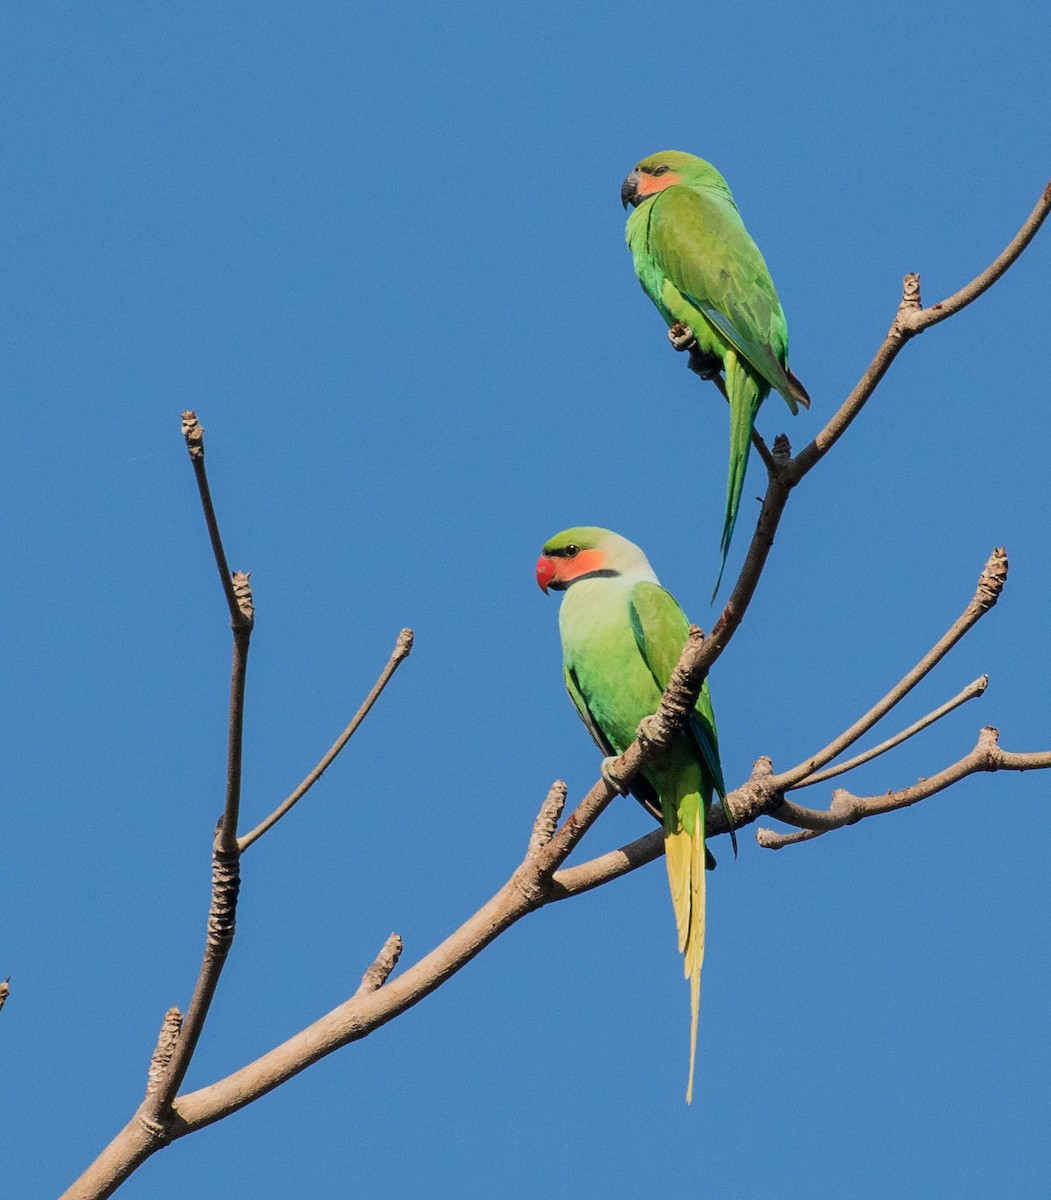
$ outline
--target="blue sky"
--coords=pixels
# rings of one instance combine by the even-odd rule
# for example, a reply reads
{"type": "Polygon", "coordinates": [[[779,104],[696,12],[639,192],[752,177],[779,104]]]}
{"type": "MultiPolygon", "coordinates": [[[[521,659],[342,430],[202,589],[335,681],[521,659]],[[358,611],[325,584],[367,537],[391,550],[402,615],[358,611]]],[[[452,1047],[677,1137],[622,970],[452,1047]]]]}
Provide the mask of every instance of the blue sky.
{"type": "MultiPolygon", "coordinates": [[[[350,748],[303,805],[246,856],[237,940],[187,1084],[199,1088],[267,1050],[345,998],[392,928],[414,962],[486,900],[520,859],[538,803],[555,776],[579,799],[599,762],[561,687],[555,600],[539,594],[531,570],[542,541],[568,524],[603,523],[638,541],[693,619],[708,624],[727,462],[723,401],[686,371],[632,274],[617,192],[641,156],[671,146],[704,154],[724,172],[777,283],[812,410],[793,419],[774,397],[759,428],[809,441],[865,367],[893,317],[904,271],[920,270],[927,302],[952,292],[988,263],[1022,223],[1051,173],[1046,75],[1051,20],[1038,2],[859,10],[820,4],[499,5],[42,3],[9,18],[3,41],[3,376],[8,429],[0,523],[7,582],[0,600],[6,683],[0,972],[14,983],[1,1023],[5,1192],[56,1195],[134,1110],[162,1012],[187,1003],[203,945],[211,832],[222,802],[229,630],[178,425],[182,408],[198,409],[231,565],[252,571],[258,619],[249,670],[244,817],[253,824],[292,788],[352,714],[406,623],[417,648],[350,748]]],[[[716,845],[695,1104],[682,1105],[689,1015],[661,865],[532,916],[411,1013],[233,1117],[157,1155],[119,1192],[122,1197],[629,1197],[1036,1197],[1047,1184],[1049,940],[1044,777],[978,777],[923,805],[772,855],[745,833],[738,862],[716,845]]],[[[827,742],[913,664],[961,610],[993,545],[1007,544],[1012,572],[1003,601],[877,734],[902,727],[987,670],[989,693],[848,781],[855,792],[903,786],[957,759],[990,722],[1011,750],[1049,747],[1046,350],[1051,237],[1046,230],[1014,270],[975,306],[909,345],[848,437],[794,495],[753,609],[710,680],[731,784],[763,753],[785,767],[827,742]]],[[[611,806],[582,849],[597,854],[651,828],[644,811],[626,799],[611,806]]],[[[763,477],[752,467],[729,569],[739,564],[763,477]]]]}

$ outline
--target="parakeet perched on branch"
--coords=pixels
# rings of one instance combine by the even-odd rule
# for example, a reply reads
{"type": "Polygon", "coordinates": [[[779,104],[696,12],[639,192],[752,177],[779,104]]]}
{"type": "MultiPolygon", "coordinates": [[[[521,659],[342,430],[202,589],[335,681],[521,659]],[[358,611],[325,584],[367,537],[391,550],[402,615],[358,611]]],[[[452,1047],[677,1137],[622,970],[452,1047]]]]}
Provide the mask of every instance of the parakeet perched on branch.
{"type": "MultiPolygon", "coordinates": [[[[622,203],[635,206],[627,221],[626,234],[639,281],[671,329],[694,343],[693,352],[707,362],[712,379],[723,373],[730,410],[730,458],[719,575],[712,596],[718,591],[738,512],[756,413],[772,387],[781,394],[794,414],[800,405],[810,407],[807,392],[788,367],[788,335],[784,314],[763,257],[744,226],[726,181],[711,164],[693,155],[677,151],[664,151],[641,160],[625,179],[621,191],[622,203]]],[[[682,336],[672,342],[685,349],[682,336]]]]}
{"type": "MultiPolygon", "coordinates": [[[[621,755],[634,740],[640,721],[657,710],[664,689],[686,643],[690,625],[675,599],[660,585],[642,549],[617,534],[597,527],[574,527],[547,541],[535,569],[540,588],[565,591],[559,617],[566,687],[589,732],[606,755],[621,755]]],[[[691,987],[690,1055],[687,1102],[692,1098],[705,926],[705,819],[714,792],[725,797],[713,711],[706,681],[691,718],[667,752],[634,778],[630,790],[664,826],[666,860],[684,968],[691,987]]]]}

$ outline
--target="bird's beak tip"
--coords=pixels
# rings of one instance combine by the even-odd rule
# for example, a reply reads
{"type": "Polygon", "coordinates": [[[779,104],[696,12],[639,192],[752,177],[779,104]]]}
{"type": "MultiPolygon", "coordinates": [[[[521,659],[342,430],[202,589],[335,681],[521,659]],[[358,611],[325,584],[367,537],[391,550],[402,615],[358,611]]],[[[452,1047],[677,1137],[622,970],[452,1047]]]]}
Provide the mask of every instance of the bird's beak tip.
{"type": "Polygon", "coordinates": [[[638,200],[638,184],[639,178],[637,170],[632,170],[625,179],[622,185],[620,194],[623,208],[626,210],[629,205],[637,204],[638,200]]]}

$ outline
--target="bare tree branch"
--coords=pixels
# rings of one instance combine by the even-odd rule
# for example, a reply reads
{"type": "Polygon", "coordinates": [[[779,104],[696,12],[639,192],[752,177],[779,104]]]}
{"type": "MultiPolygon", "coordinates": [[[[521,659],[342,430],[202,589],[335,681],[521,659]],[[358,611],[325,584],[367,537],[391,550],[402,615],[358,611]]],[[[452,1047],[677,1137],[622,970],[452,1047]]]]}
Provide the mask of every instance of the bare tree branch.
{"type": "Polygon", "coordinates": [[[388,662],[353,718],[321,760],[290,795],[262,822],[239,839],[238,846],[242,852],[246,849],[286,814],[321,777],[349,741],[371,709],[398,667],[410,654],[413,644],[413,630],[406,628],[399,634],[388,662]]]}
{"type": "Polygon", "coordinates": [[[855,796],[844,789],[836,789],[829,810],[813,810],[791,805],[788,813],[783,805],[774,815],[779,819],[801,827],[800,834],[782,834],[766,829],[757,830],[757,839],[764,848],[777,849],[806,840],[870,817],[905,808],[930,797],[977,772],[1022,771],[1051,768],[1051,751],[1012,753],[1001,750],[998,744],[998,730],[988,726],[982,729],[974,749],[954,764],[908,788],[868,797],[855,796]]]}
{"type": "Polygon", "coordinates": [[[825,427],[794,461],[790,472],[793,484],[798,482],[835,443],[862,409],[900,350],[910,338],[959,311],[994,284],[1017,259],[1030,243],[1051,209],[1051,182],[1049,182],[1028,219],[998,258],[969,284],[951,297],[926,309],[920,308],[919,275],[911,274],[905,277],[902,300],[889,332],[869,367],[857,385],[825,427]]]}
{"type": "Polygon", "coordinates": [[[232,623],[235,628],[242,624],[251,624],[251,615],[242,612],[240,603],[233,586],[232,577],[220,534],[205,467],[203,430],[193,409],[182,413],[182,430],[194,471],[203,510],[221,582],[227,601],[232,623]]]}
{"type": "MultiPolygon", "coordinates": [[[[231,710],[231,747],[226,809],[216,837],[208,947],[190,1010],[161,1077],[131,1120],[65,1194],[63,1200],[94,1200],[111,1195],[136,1168],[160,1147],[241,1108],[340,1047],[364,1037],[428,995],[525,914],[545,905],[582,893],[659,857],[664,841],[660,830],[590,862],[562,869],[564,861],[617,792],[605,778],[598,780],[557,830],[557,791],[553,788],[537,821],[526,858],[496,895],[438,947],[401,974],[391,977],[397,949],[390,938],[354,996],[261,1058],[205,1088],[176,1098],[231,940],[237,887],[236,797],[239,793],[240,748],[234,753],[235,694],[243,698],[244,663],[253,616],[240,603],[226,563],[203,466],[203,441],[194,413],[186,413],[183,425],[236,637],[231,710]],[[238,634],[245,636],[238,665],[238,634]]],[[[816,438],[795,459],[783,434],[767,453],[761,439],[756,443],[769,477],[756,527],[734,588],[707,638],[694,626],[656,713],[640,726],[640,735],[613,766],[618,782],[625,786],[644,765],[668,746],[692,709],[708,671],[733,637],[755,592],[790,492],[829,450],[857,416],[906,340],[964,307],[999,278],[1025,248],[1051,208],[1051,184],[1027,222],[1000,257],[964,289],[932,308],[921,309],[918,276],[906,276],[901,304],[888,335],[861,380],[816,438]]],[[[838,790],[827,814],[786,802],[784,792],[828,762],[874,724],[873,710],[826,748],[786,775],[775,776],[768,759],[758,759],[750,777],[726,798],[736,827],[775,809],[807,822],[811,829],[785,838],[802,838],[921,800],[977,771],[1051,768],[1051,753],[1009,754],[998,749],[995,730],[985,729],[974,752],[938,775],[888,796],[859,798],[838,790]]],[[[886,713],[950,647],[941,644],[916,669],[875,707],[886,713]]],[[[711,836],[728,829],[721,812],[712,810],[711,836]]],[[[966,628],[996,601],[995,587],[966,628]]]]}
{"type": "Polygon", "coordinates": [[[806,779],[835,758],[867,732],[909,693],[996,602],[1007,578],[1008,564],[1005,549],[996,548],[982,570],[975,593],[962,614],[928,653],[874,706],[855,723],[826,746],[800,764],[776,776],[776,785],[785,792],[798,786],[806,779]]]}
{"type": "Polygon", "coordinates": [[[142,1114],[149,1127],[161,1125],[184,1078],[199,1039],[235,933],[236,906],[240,883],[237,835],[242,774],[245,685],[251,635],[254,625],[254,603],[248,573],[237,572],[230,576],[204,467],[203,430],[192,412],[183,413],[183,426],[220,575],[230,608],[233,639],[228,727],[227,777],[224,807],[213,842],[212,892],[202,964],[187,1013],[174,1040],[163,1073],[157,1076],[147,1094],[142,1114]]]}
{"type": "Polygon", "coordinates": [[[836,766],[809,776],[795,786],[794,790],[809,787],[845,773],[884,754],[925,729],[966,702],[984,694],[988,684],[988,675],[982,675],[964,688],[955,696],[902,731],[876,746],[836,766]]]}
{"type": "Polygon", "coordinates": [[[913,310],[904,319],[911,332],[918,333],[946,319],[963,309],[1000,279],[1019,257],[1031,242],[1051,209],[1051,181],[1049,181],[1030,215],[1017,234],[994,262],[964,287],[946,299],[925,309],[920,309],[918,301],[913,310]]]}

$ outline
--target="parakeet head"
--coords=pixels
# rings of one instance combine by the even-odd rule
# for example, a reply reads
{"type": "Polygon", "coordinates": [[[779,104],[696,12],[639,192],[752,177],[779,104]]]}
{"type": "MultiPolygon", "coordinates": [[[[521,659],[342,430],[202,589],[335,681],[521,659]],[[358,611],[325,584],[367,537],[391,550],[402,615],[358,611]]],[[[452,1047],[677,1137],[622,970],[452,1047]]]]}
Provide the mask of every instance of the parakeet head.
{"type": "Polygon", "coordinates": [[[625,208],[630,204],[636,206],[649,197],[674,184],[682,183],[688,186],[717,187],[723,190],[728,190],[724,179],[710,163],[694,155],[679,151],[669,150],[648,156],[639,162],[624,180],[621,190],[622,203],[625,208]]]}
{"type": "Polygon", "coordinates": [[[645,579],[656,580],[646,556],[638,546],[612,531],[598,527],[572,527],[546,541],[536,565],[537,583],[545,593],[550,589],[562,591],[580,579],[627,576],[634,580],[645,579]]]}

